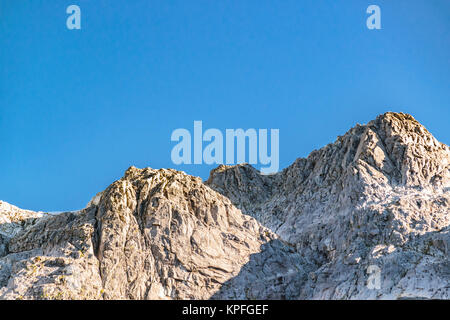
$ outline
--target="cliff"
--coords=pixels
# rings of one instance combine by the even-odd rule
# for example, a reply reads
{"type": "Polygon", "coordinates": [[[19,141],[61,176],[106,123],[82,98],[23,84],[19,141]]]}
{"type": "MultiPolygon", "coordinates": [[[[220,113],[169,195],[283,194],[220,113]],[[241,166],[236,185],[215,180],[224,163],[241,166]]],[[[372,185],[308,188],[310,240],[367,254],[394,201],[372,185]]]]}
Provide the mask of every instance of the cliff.
{"type": "Polygon", "coordinates": [[[365,125],[357,125],[333,143],[313,152],[305,159],[298,159],[289,167],[274,175],[262,175],[250,165],[220,166],[212,171],[208,182],[171,169],[129,168],[124,176],[95,197],[84,210],[53,215],[23,210],[0,202],[0,299],[327,299],[355,299],[450,298],[450,211],[450,148],[439,142],[412,116],[400,113],[386,113],[365,125]],[[374,269],[379,273],[378,288],[368,285],[374,269]]]}

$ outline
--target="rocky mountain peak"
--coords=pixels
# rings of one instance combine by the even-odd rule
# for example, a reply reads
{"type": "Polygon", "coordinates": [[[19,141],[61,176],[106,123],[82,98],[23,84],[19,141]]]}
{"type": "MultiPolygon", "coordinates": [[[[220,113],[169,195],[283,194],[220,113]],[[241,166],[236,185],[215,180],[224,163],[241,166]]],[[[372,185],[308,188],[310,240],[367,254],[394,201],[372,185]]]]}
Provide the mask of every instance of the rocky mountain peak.
{"type": "Polygon", "coordinates": [[[369,248],[389,244],[394,248],[413,247],[433,232],[440,234],[450,225],[448,206],[450,202],[449,191],[450,172],[449,161],[449,147],[439,142],[418,122],[410,115],[389,112],[364,125],[357,125],[335,141],[319,150],[315,150],[306,158],[297,159],[292,165],[273,176],[264,176],[247,164],[231,167],[224,166],[212,171],[207,183],[214,189],[226,195],[239,208],[279,235],[281,239],[295,245],[298,251],[309,257],[325,272],[336,273],[340,263],[346,264],[355,257],[360,261],[368,261],[372,255],[369,248]]]}
{"type": "Polygon", "coordinates": [[[128,168],[123,177],[95,196],[84,210],[50,215],[28,211],[0,202],[0,298],[7,299],[261,299],[307,299],[450,298],[450,231],[449,148],[438,141],[410,115],[388,112],[365,125],[357,125],[334,142],[298,160],[277,174],[265,176],[248,164],[233,166],[222,165],[212,171],[207,182],[174,169],[128,168]],[[368,268],[380,269],[380,288],[374,289],[367,286],[368,268]]]}
{"type": "Polygon", "coordinates": [[[418,122],[410,115],[399,113],[387,112],[365,125],[357,125],[342,136],[338,137],[336,141],[318,150],[314,150],[307,158],[299,158],[293,164],[277,174],[272,176],[261,176],[258,171],[249,165],[245,164],[234,166],[221,166],[211,171],[210,176],[206,183],[217,190],[226,194],[235,202],[245,206],[244,202],[259,203],[276,189],[282,188],[311,191],[315,188],[323,189],[332,188],[338,193],[348,185],[352,185],[352,188],[370,189],[371,185],[385,186],[390,188],[411,187],[444,189],[450,187],[450,150],[448,146],[439,142],[418,122]]]}
{"type": "Polygon", "coordinates": [[[361,142],[357,151],[356,158],[364,161],[384,174],[391,175],[396,183],[409,186],[419,186],[431,185],[435,187],[449,187],[449,177],[450,149],[445,145],[437,141],[425,127],[408,114],[389,112],[379,116],[365,126],[364,134],[360,137],[361,142]]]}

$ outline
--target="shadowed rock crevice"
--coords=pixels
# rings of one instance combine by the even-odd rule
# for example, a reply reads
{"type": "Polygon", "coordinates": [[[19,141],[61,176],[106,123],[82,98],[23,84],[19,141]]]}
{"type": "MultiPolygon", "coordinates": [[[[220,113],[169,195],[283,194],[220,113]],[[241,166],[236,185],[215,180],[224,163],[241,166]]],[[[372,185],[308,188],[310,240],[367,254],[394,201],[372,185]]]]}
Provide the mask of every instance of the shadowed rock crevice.
{"type": "Polygon", "coordinates": [[[252,254],[248,263],[242,267],[238,275],[225,282],[210,299],[366,299],[375,299],[383,297],[385,299],[450,299],[450,261],[449,256],[450,245],[449,228],[438,232],[429,232],[405,244],[403,248],[395,248],[391,246],[376,246],[372,252],[367,252],[361,263],[351,259],[330,261],[320,266],[313,263],[296,251],[277,239],[262,245],[261,252],[252,254]],[[368,269],[372,264],[380,268],[380,290],[372,290],[368,288],[368,269]],[[337,270],[340,270],[339,276],[335,276],[337,270]]]}

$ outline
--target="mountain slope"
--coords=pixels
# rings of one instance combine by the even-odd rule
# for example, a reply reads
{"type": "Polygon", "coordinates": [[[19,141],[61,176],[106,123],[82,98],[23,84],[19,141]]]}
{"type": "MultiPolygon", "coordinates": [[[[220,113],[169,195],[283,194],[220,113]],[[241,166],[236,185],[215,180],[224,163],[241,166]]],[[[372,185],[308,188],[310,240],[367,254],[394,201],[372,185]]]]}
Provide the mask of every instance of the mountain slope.
{"type": "MultiPolygon", "coordinates": [[[[69,212],[43,217],[9,239],[7,254],[0,259],[0,297],[4,299],[171,299],[209,299],[225,282],[238,273],[249,260],[250,254],[259,253],[262,243],[272,254],[277,247],[277,252],[273,257],[278,268],[290,262],[289,255],[298,256],[290,247],[276,240],[276,236],[249,216],[244,215],[226,198],[204,185],[200,179],[172,170],[139,169],[130,167],[123,178],[114,183],[92,201],[89,207],[78,212],[69,212]]],[[[268,295],[284,291],[283,288],[268,295]]]]}
{"type": "Polygon", "coordinates": [[[179,171],[129,168],[124,176],[95,197],[86,208],[78,212],[66,212],[55,216],[21,210],[3,203],[0,214],[0,299],[303,299],[450,298],[450,212],[450,149],[439,142],[411,116],[399,113],[385,113],[366,125],[354,127],[333,143],[311,153],[308,158],[298,160],[278,174],[265,177],[249,165],[221,166],[212,171],[207,183],[179,171]],[[379,287],[374,288],[367,285],[373,270],[380,271],[379,287]]]}
{"type": "Polygon", "coordinates": [[[281,239],[296,246],[296,250],[316,263],[317,267],[300,298],[394,298],[407,296],[448,298],[450,292],[448,227],[450,223],[449,205],[450,201],[450,148],[438,141],[409,114],[386,113],[366,125],[354,127],[334,143],[311,153],[307,159],[299,159],[292,165],[276,175],[264,176],[248,165],[222,166],[213,171],[207,183],[214,189],[230,198],[237,206],[279,235],[281,239]],[[379,290],[369,290],[365,285],[366,271],[372,264],[381,268],[384,286],[379,290]],[[411,283],[421,277],[430,277],[437,281],[411,287],[411,283]]]}

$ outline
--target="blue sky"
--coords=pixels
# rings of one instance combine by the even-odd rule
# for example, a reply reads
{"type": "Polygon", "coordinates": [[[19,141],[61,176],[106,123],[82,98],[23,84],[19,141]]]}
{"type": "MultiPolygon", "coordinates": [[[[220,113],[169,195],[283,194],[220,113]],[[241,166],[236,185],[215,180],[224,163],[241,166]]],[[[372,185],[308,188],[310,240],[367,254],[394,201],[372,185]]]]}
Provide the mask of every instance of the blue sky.
{"type": "Polygon", "coordinates": [[[423,124],[442,142],[450,144],[450,0],[398,0],[394,1],[304,0],[165,1],[57,0],[1,0],[0,8],[0,199],[28,209],[55,211],[81,208],[98,192],[120,177],[129,166],[161,168],[172,167],[206,179],[213,165],[174,165],[169,155],[175,143],[169,140],[175,128],[193,129],[193,120],[202,120],[204,128],[280,128],[280,168],[286,167],[298,157],[305,157],[313,150],[333,141],[357,123],[366,123],[385,111],[401,111],[410,113],[423,124]],[[382,30],[368,30],[366,8],[371,4],[380,5],[382,30]],[[66,9],[71,3],[81,7],[81,30],[68,30],[66,9]]]}

